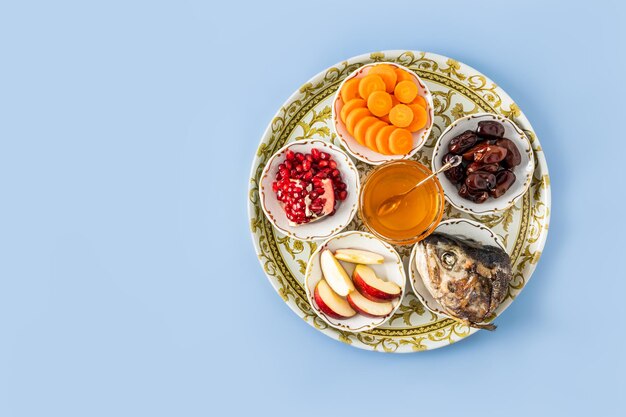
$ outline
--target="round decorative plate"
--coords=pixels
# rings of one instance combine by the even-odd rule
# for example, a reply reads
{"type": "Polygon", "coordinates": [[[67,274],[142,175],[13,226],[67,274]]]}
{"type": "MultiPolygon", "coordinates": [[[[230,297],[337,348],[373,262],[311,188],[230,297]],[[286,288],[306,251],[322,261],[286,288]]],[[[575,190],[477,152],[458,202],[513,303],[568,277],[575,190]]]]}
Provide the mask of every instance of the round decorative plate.
{"type": "MultiPolygon", "coordinates": [[[[400,307],[387,323],[375,329],[359,333],[353,333],[332,328],[315,314],[308,301],[304,287],[304,276],[308,259],[322,241],[306,242],[289,238],[273,228],[264,215],[259,200],[259,182],[264,166],[274,153],[288,142],[304,139],[323,139],[341,147],[340,140],[331,131],[331,108],[334,94],[344,78],[361,66],[374,62],[394,62],[410,68],[426,83],[432,94],[435,116],[433,128],[426,143],[413,158],[428,166],[436,140],[447,126],[455,120],[471,114],[488,112],[499,114],[510,119],[525,133],[531,142],[536,162],[533,178],[528,192],[510,208],[496,214],[478,216],[460,212],[446,202],[444,219],[467,218],[483,223],[496,233],[510,255],[513,266],[513,277],[507,297],[512,300],[519,294],[530,278],[541,255],[547,236],[550,212],[550,183],[546,161],[540,144],[529,122],[519,108],[505,92],[489,79],[474,69],[455,60],[434,54],[415,51],[384,51],[354,57],[321,72],[306,83],[287,100],[270,123],[262,138],[252,165],[248,198],[250,225],[256,252],[266,275],[277,292],[293,311],[316,329],[333,338],[359,348],[389,352],[409,352],[437,348],[451,344],[473,334],[476,330],[427,310],[408,289],[400,307]]],[[[396,246],[407,267],[412,246],[396,246]]],[[[357,215],[345,230],[366,230],[357,215]]],[[[355,165],[362,176],[374,167],[359,161],[355,165]]]]}

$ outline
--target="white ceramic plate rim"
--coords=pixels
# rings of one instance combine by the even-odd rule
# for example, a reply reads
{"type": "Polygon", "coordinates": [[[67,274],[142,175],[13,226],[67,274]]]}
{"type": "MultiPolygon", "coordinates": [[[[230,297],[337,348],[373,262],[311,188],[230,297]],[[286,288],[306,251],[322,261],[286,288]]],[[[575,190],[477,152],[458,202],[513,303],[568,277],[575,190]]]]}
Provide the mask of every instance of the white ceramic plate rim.
{"type": "MultiPolygon", "coordinates": [[[[360,65],[364,61],[371,61],[373,52],[354,56],[323,69],[309,79],[308,84],[317,83],[324,78],[330,69],[351,65],[360,65]]],[[[313,328],[334,340],[341,340],[341,336],[334,328],[320,329],[313,320],[309,321],[302,310],[297,304],[294,298],[287,297],[285,301],[287,305],[298,317],[302,318],[313,328]]],[[[431,60],[443,63],[451,58],[431,52],[424,52],[409,50],[384,50],[375,52],[390,56],[401,56],[406,53],[421,54],[431,60]]],[[[545,246],[549,229],[551,210],[546,213],[543,222],[543,227],[533,244],[541,251],[545,246]]],[[[281,280],[267,272],[266,260],[258,256],[259,263],[271,286],[279,295],[283,284],[281,280]]],[[[279,109],[267,125],[259,141],[259,146],[269,141],[272,134],[272,124],[276,117],[282,116],[279,109]]],[[[258,167],[264,162],[264,158],[255,152],[251,164],[249,178],[253,179],[257,177],[258,167]]],[[[549,179],[549,170],[544,152],[539,152],[535,155],[537,164],[541,167],[542,175],[549,179]]],[[[472,328],[467,336],[458,340],[454,339],[444,342],[435,340],[427,349],[438,349],[465,339],[477,330],[472,328]]],[[[471,66],[461,62],[466,73],[475,76],[484,77],[486,83],[495,85],[491,79],[471,66]]],[[[548,182],[542,193],[541,203],[549,209],[551,208],[551,188],[548,182]]],[[[248,220],[256,219],[257,213],[257,200],[248,197],[248,220]]],[[[515,116],[522,128],[534,133],[532,125],[524,113],[515,116]]],[[[258,237],[259,233],[252,228],[250,237],[257,255],[263,253],[258,237]]],[[[298,99],[302,93],[296,89],[284,102],[283,108],[298,99]]],[[[524,275],[526,285],[536,269],[536,263],[531,263],[524,275]]],[[[352,346],[364,350],[383,352],[385,350],[378,350],[367,344],[353,343],[352,346]]],[[[407,345],[400,345],[393,353],[416,353],[407,345]]],[[[496,86],[497,93],[506,100],[513,101],[509,94],[501,88],[496,86]]],[[[248,193],[254,191],[254,183],[251,181],[248,193]]],[[[535,138],[536,144],[540,147],[539,139],[535,138]]]]}

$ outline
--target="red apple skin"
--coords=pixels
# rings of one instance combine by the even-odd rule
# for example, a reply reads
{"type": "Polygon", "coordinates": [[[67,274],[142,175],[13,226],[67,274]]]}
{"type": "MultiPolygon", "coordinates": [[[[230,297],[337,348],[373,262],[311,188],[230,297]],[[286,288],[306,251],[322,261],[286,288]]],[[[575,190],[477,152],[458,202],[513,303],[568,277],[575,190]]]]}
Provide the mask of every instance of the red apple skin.
{"type": "Polygon", "coordinates": [[[392,300],[398,298],[402,294],[401,292],[397,295],[388,294],[380,290],[369,285],[363,280],[359,274],[353,272],[353,283],[356,289],[366,298],[372,301],[379,302],[384,302],[392,300]]]}
{"type": "MultiPolygon", "coordinates": [[[[359,308],[352,300],[349,293],[346,299],[352,308],[358,313],[368,317],[375,318],[384,317],[387,315],[381,315],[383,316],[369,314],[369,313],[359,308]]],[[[365,295],[361,293],[364,297],[365,297],[365,295]]],[[[371,301],[376,301],[374,300],[373,300],[371,301]]]]}
{"type": "Polygon", "coordinates": [[[314,292],[314,298],[320,310],[325,314],[330,317],[337,319],[343,319],[350,318],[338,314],[325,304],[321,296],[319,295],[318,286],[316,285],[314,292]]]}

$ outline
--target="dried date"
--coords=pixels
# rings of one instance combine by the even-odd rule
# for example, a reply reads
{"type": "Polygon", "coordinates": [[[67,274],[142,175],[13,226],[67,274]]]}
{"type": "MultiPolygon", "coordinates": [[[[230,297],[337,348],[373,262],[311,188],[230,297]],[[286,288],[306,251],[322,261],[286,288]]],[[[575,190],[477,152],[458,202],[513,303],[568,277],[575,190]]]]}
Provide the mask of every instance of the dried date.
{"type": "Polygon", "coordinates": [[[478,138],[475,132],[468,130],[461,134],[456,136],[450,142],[448,146],[448,150],[452,153],[458,155],[462,154],[473,146],[478,142],[478,138]]]}
{"type": "Polygon", "coordinates": [[[499,146],[494,145],[490,145],[474,153],[474,160],[487,164],[499,163],[500,161],[504,160],[507,154],[507,149],[499,146]]]}
{"type": "Polygon", "coordinates": [[[514,142],[507,138],[503,138],[496,141],[496,145],[507,149],[507,154],[504,160],[505,165],[509,168],[515,167],[521,163],[521,155],[517,147],[514,142]]]}
{"type": "Polygon", "coordinates": [[[498,122],[494,121],[479,121],[476,133],[482,138],[489,139],[498,139],[504,136],[505,130],[504,126],[498,122]]]}
{"type": "Polygon", "coordinates": [[[471,174],[473,172],[479,171],[483,171],[491,173],[495,173],[501,170],[502,169],[499,164],[496,163],[492,164],[484,164],[481,162],[472,162],[467,166],[466,171],[467,174],[471,174]]]}
{"type": "Polygon", "coordinates": [[[486,172],[479,171],[470,174],[466,177],[465,181],[465,185],[472,191],[476,191],[489,190],[496,186],[496,177],[494,174],[486,172]]]}
{"type": "Polygon", "coordinates": [[[476,192],[472,191],[464,184],[460,188],[458,193],[462,197],[466,199],[479,204],[482,203],[488,199],[489,195],[487,191],[480,191],[476,192]]]}
{"type": "Polygon", "coordinates": [[[481,153],[484,149],[491,145],[485,142],[481,142],[471,148],[464,153],[463,154],[463,159],[470,161],[474,161],[475,159],[475,155],[477,155],[477,153],[481,153]]]}
{"type": "Polygon", "coordinates": [[[505,194],[515,181],[516,177],[514,173],[508,170],[499,172],[496,176],[496,186],[492,189],[489,192],[492,197],[497,198],[505,194]]]}
{"type": "MultiPolygon", "coordinates": [[[[459,184],[463,182],[465,175],[464,169],[462,165],[458,165],[449,169],[444,172],[445,176],[454,184],[459,184]]],[[[455,155],[451,153],[447,153],[442,159],[442,164],[448,163],[455,155]]]]}

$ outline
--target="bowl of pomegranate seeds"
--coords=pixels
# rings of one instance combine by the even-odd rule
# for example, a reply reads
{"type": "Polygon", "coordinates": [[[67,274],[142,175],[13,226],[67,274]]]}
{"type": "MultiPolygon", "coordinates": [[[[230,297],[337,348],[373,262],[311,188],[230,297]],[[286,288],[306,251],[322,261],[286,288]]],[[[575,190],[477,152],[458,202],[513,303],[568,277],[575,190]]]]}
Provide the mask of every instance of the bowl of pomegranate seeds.
{"type": "Polygon", "coordinates": [[[326,141],[314,139],[292,142],[283,147],[270,158],[262,173],[259,188],[261,206],[266,216],[275,228],[294,239],[307,240],[325,239],[339,232],[347,226],[356,214],[360,184],[358,171],[350,158],[337,147],[326,141]]]}

